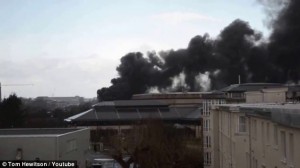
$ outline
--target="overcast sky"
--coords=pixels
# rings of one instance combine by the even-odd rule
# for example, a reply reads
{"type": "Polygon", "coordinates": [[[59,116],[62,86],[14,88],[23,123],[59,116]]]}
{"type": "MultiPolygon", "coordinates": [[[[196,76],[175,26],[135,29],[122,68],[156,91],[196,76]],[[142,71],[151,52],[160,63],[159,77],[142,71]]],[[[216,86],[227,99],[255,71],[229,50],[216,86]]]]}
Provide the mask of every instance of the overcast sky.
{"type": "Polygon", "coordinates": [[[216,37],[222,29],[237,18],[247,21],[254,28],[261,31],[266,35],[269,31],[263,23],[266,18],[262,6],[254,0],[143,0],[113,0],[109,1],[99,0],[0,0],[0,81],[2,85],[9,84],[25,84],[33,83],[33,86],[2,86],[2,96],[7,97],[12,93],[25,97],[50,96],[73,96],[96,97],[96,92],[99,88],[110,85],[110,79],[118,76],[115,69],[119,63],[119,59],[127,53],[139,51],[144,52],[151,50],[159,51],[163,50],[185,48],[192,37],[209,33],[211,37],[216,37]]]}

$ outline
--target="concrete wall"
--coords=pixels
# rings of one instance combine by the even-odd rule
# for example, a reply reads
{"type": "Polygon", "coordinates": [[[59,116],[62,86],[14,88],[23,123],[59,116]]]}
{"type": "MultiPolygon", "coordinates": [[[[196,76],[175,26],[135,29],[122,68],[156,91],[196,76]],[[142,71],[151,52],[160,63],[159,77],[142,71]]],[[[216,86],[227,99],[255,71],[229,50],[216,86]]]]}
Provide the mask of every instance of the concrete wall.
{"type": "Polygon", "coordinates": [[[4,136],[0,136],[0,160],[15,160],[16,158],[18,148],[22,149],[22,160],[35,160],[37,157],[41,160],[76,160],[80,168],[81,167],[85,167],[86,153],[89,149],[90,129],[82,129],[80,130],[60,135],[20,135],[4,136]]]}
{"type": "Polygon", "coordinates": [[[83,130],[79,130],[75,132],[69,133],[58,137],[58,144],[57,148],[59,149],[58,158],[56,159],[61,160],[77,160],[77,163],[79,167],[85,167],[85,154],[88,152],[90,143],[89,138],[90,140],[90,131],[89,129],[85,129],[83,130]]]}
{"type": "Polygon", "coordinates": [[[26,160],[34,160],[38,157],[41,160],[52,160],[56,159],[55,155],[56,151],[55,144],[55,137],[0,137],[0,160],[14,160],[16,159],[17,149],[21,147],[23,154],[23,159],[26,160]]]}
{"type": "Polygon", "coordinates": [[[253,91],[245,92],[246,99],[246,103],[282,103],[286,102],[286,96],[287,88],[270,88],[268,89],[263,89],[259,91],[253,91]]]}

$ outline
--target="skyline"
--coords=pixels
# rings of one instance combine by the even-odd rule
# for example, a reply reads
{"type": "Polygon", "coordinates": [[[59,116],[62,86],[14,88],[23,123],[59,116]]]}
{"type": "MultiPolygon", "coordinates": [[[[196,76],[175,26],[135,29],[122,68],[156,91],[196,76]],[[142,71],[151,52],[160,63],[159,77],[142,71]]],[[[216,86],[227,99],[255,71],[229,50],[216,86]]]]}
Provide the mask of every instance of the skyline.
{"type": "Polygon", "coordinates": [[[179,1],[116,1],[111,2],[99,1],[46,1],[0,1],[0,20],[3,25],[0,29],[0,65],[2,69],[0,73],[1,84],[12,84],[33,83],[35,86],[17,87],[2,87],[2,98],[8,97],[10,93],[15,93],[19,96],[24,97],[51,96],[71,96],[96,97],[97,89],[110,85],[110,80],[117,76],[116,68],[120,61],[120,58],[130,52],[145,52],[154,50],[157,52],[172,49],[176,50],[187,46],[190,39],[197,35],[208,33],[211,37],[216,38],[220,31],[234,20],[239,18],[248,22],[255,29],[262,32],[266,39],[270,31],[263,25],[267,17],[262,6],[256,1],[237,0],[228,2],[216,1],[211,2],[191,0],[187,2],[179,1]]]}

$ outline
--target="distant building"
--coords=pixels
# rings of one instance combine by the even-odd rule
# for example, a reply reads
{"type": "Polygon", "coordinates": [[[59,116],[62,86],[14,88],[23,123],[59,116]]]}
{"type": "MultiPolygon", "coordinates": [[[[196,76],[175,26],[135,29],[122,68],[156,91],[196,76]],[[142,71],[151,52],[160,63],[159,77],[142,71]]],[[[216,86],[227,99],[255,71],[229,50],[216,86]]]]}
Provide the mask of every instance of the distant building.
{"type": "Polygon", "coordinates": [[[36,99],[42,100],[46,102],[47,106],[50,106],[52,108],[63,108],[74,105],[79,105],[84,102],[84,98],[82,97],[77,96],[73,97],[48,97],[44,96],[42,97],[37,97],[36,99]]]}
{"type": "Polygon", "coordinates": [[[0,129],[0,160],[72,160],[77,161],[78,167],[86,167],[85,163],[86,159],[86,153],[89,149],[89,144],[90,132],[88,128],[47,128],[39,129],[0,129]]]}
{"type": "Polygon", "coordinates": [[[300,85],[286,85],[288,88],[287,97],[287,101],[294,102],[300,102],[300,85]]]}
{"type": "Polygon", "coordinates": [[[93,108],[89,110],[76,115],[70,117],[64,120],[73,125],[80,126],[90,126],[91,129],[101,128],[102,129],[115,129],[119,131],[130,129],[131,126],[139,123],[146,120],[151,119],[161,119],[163,122],[176,124],[180,124],[188,126],[195,130],[195,136],[201,136],[201,131],[200,127],[201,123],[201,112],[198,106],[170,106],[164,102],[155,100],[121,100],[117,101],[113,101],[101,102],[93,106],[93,108]]]}
{"type": "MultiPolygon", "coordinates": [[[[264,90],[265,89],[275,89],[286,88],[286,86],[282,84],[276,83],[244,83],[240,84],[234,84],[224,88],[218,91],[225,93],[226,95],[226,102],[229,103],[245,103],[246,101],[246,92],[251,92],[256,91],[254,92],[260,91],[260,92],[264,90]]],[[[266,100],[270,102],[275,102],[272,100],[266,100]]],[[[248,94],[248,97],[250,97],[250,94],[248,94]]],[[[261,92],[264,93],[268,93],[266,92],[261,92]]],[[[254,94],[255,93],[251,94],[254,95],[254,94]]],[[[272,98],[271,96],[270,98],[272,98]]]]}
{"type": "Polygon", "coordinates": [[[300,154],[300,144],[298,143],[300,140],[300,104],[271,104],[236,104],[218,105],[211,111],[214,119],[214,128],[213,132],[214,136],[214,149],[215,157],[213,161],[214,163],[214,168],[295,168],[300,167],[300,162],[299,158],[300,154]]]}

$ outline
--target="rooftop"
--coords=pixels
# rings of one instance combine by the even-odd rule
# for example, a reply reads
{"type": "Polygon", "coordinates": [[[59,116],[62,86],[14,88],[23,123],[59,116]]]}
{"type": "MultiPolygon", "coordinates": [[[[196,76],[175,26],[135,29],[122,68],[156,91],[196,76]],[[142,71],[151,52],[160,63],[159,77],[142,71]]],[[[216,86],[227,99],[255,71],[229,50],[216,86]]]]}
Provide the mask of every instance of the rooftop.
{"type": "Polygon", "coordinates": [[[210,98],[222,98],[223,93],[219,92],[173,92],[169,93],[153,93],[141,94],[137,94],[133,95],[132,99],[135,100],[145,100],[162,99],[193,99],[210,98]]]}
{"type": "Polygon", "coordinates": [[[220,91],[225,92],[240,92],[253,91],[257,91],[262,89],[271,88],[276,88],[287,87],[283,85],[285,84],[275,83],[244,83],[240,84],[234,84],[221,89],[220,90],[220,91]]]}
{"type": "Polygon", "coordinates": [[[59,136],[70,133],[78,131],[83,129],[77,128],[23,128],[21,129],[0,129],[0,137],[6,136],[59,136]]]}
{"type": "Polygon", "coordinates": [[[137,101],[125,101],[103,102],[99,103],[93,106],[93,109],[83,112],[65,119],[65,121],[75,123],[78,125],[120,125],[124,124],[125,125],[147,119],[152,118],[161,119],[166,122],[185,123],[193,123],[197,124],[200,123],[201,113],[199,107],[195,106],[169,106],[165,104],[158,101],[150,100],[152,101],[143,101],[139,100],[137,101]]]}
{"type": "Polygon", "coordinates": [[[233,104],[219,105],[217,106],[221,109],[232,112],[243,112],[248,116],[257,117],[267,119],[272,121],[276,123],[291,127],[298,128],[300,128],[300,104],[298,103],[281,103],[283,104],[268,103],[266,104],[262,103],[260,104],[233,104]]]}

